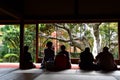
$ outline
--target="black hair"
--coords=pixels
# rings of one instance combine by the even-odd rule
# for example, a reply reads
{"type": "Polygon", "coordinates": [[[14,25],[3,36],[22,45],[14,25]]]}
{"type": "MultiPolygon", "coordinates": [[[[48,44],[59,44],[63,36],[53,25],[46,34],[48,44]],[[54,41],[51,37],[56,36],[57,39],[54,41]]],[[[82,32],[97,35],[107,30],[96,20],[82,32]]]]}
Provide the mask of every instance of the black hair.
{"type": "Polygon", "coordinates": [[[52,43],[53,44],[50,40],[49,42],[47,42],[46,46],[48,47],[52,47],[52,43]]]}
{"type": "Polygon", "coordinates": [[[63,45],[61,45],[61,50],[65,50],[66,47],[63,45]]]}

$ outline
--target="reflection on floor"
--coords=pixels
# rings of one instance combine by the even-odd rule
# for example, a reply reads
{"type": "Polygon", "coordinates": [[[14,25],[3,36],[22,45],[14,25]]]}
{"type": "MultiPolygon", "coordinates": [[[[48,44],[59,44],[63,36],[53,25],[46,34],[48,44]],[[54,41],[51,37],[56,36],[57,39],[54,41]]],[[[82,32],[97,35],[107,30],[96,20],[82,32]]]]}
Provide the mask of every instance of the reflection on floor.
{"type": "Polygon", "coordinates": [[[98,71],[84,71],[77,69],[71,69],[60,71],[54,72],[40,69],[36,69],[35,67],[35,69],[21,70],[17,68],[1,68],[0,71],[0,80],[120,80],[120,72],[119,70],[115,71],[108,72],[98,71]]]}
{"type": "MultiPolygon", "coordinates": [[[[19,68],[19,63],[0,63],[0,68],[19,68]]],[[[36,67],[39,68],[40,66],[40,64],[39,63],[35,63],[36,67]]]]}
{"type": "MultiPolygon", "coordinates": [[[[19,68],[19,63],[0,63],[0,68],[19,68]]],[[[72,64],[72,68],[70,69],[79,69],[79,68],[78,64],[72,64]]],[[[37,66],[35,67],[39,69],[41,64],[39,63],[33,63],[37,66]]]]}
{"type": "MultiPolygon", "coordinates": [[[[97,71],[85,71],[78,69],[78,66],[77,64],[72,64],[72,67],[74,68],[70,69],[61,71],[50,71],[39,69],[40,68],[40,64],[37,64],[38,68],[30,69],[26,70],[22,70],[18,68],[19,66],[18,62],[17,65],[15,62],[14,67],[12,67],[13,63],[10,63],[6,63],[6,67],[4,67],[5,65],[0,68],[0,80],[120,80],[120,70],[113,71],[109,72],[97,71]],[[9,68],[8,65],[8,64],[9,64],[9,68]],[[11,68],[10,66],[11,64],[11,68]],[[16,64],[16,68],[15,66],[16,64]],[[76,66],[77,68],[75,68],[76,66]]],[[[4,64],[0,63],[0,66],[4,64]]]]}

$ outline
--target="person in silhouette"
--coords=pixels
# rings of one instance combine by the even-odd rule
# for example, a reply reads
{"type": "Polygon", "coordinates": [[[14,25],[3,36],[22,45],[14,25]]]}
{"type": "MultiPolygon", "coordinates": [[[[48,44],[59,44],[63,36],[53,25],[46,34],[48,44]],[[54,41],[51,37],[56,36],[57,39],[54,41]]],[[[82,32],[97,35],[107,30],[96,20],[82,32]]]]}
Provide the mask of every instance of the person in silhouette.
{"type": "Polygon", "coordinates": [[[44,57],[41,64],[41,69],[48,67],[47,65],[46,67],[47,62],[54,62],[54,58],[55,56],[53,48],[53,44],[50,40],[48,43],[47,41],[46,48],[44,50],[44,57]]]}
{"type": "Polygon", "coordinates": [[[70,62],[70,55],[68,51],[66,51],[66,47],[63,45],[60,46],[61,51],[57,54],[60,55],[65,55],[68,61],[70,62]]]}
{"type": "Polygon", "coordinates": [[[70,69],[71,67],[71,62],[70,55],[68,51],[66,51],[66,47],[63,45],[61,45],[60,48],[60,53],[59,51],[55,58],[55,67],[56,65],[57,69],[61,70],[60,69],[62,70],[63,69],[70,69]]]}
{"type": "Polygon", "coordinates": [[[111,54],[108,50],[110,49],[108,47],[104,47],[102,52],[98,53],[98,55],[96,57],[96,63],[101,70],[116,70],[117,68],[117,66],[114,60],[114,58],[112,54],[112,52],[111,54]]]}
{"type": "Polygon", "coordinates": [[[23,68],[28,69],[37,67],[33,64],[32,60],[32,57],[30,52],[28,52],[29,48],[29,46],[24,46],[24,63],[25,67],[23,68]]]}
{"type": "Polygon", "coordinates": [[[88,47],[87,46],[83,52],[81,52],[80,56],[80,60],[79,65],[80,69],[87,70],[92,70],[96,69],[96,65],[94,63],[94,58],[91,52],[90,53],[90,48],[88,47]]]}

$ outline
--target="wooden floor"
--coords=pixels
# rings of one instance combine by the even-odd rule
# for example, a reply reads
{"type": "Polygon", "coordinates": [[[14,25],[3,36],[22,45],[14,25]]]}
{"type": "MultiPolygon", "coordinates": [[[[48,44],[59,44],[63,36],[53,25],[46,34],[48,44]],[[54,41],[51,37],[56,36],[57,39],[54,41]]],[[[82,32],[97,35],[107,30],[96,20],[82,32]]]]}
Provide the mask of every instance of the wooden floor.
{"type": "MultiPolygon", "coordinates": [[[[97,71],[87,71],[79,70],[78,68],[74,68],[66,70],[54,72],[52,71],[48,71],[37,68],[25,70],[22,70],[16,67],[9,67],[7,66],[5,67],[1,67],[0,70],[0,80],[120,80],[120,70],[113,71],[109,72],[97,71]]],[[[18,64],[14,64],[14,65],[15,66],[15,65],[18,66],[18,64]]],[[[38,68],[40,64],[37,64],[38,68]]],[[[73,65],[73,67],[74,67],[78,65],[73,65]]],[[[3,65],[1,62],[0,66],[3,65]]],[[[5,64],[8,65],[8,63],[5,64]]]]}
{"type": "Polygon", "coordinates": [[[34,68],[36,69],[21,70],[17,68],[0,68],[0,80],[120,80],[120,72],[119,70],[110,72],[96,71],[84,71],[77,69],[70,69],[56,72],[48,71],[40,69],[34,68]]]}
{"type": "MultiPolygon", "coordinates": [[[[0,63],[0,68],[19,68],[19,63],[0,63]]],[[[36,68],[40,68],[40,63],[34,63],[36,66],[36,68]]]]}
{"type": "MultiPolygon", "coordinates": [[[[19,68],[19,63],[0,63],[0,68],[19,68]]],[[[79,69],[79,68],[78,64],[72,64],[71,70],[72,69],[79,69]]],[[[41,64],[39,63],[33,63],[37,66],[35,67],[39,69],[41,64]]]]}

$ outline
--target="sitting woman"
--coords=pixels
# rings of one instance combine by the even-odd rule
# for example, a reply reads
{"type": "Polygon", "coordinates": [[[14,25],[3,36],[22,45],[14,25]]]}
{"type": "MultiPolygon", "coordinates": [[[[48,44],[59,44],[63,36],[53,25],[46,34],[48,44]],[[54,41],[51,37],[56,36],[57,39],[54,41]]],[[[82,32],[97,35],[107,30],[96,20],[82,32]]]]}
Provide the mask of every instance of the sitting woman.
{"type": "Polygon", "coordinates": [[[24,46],[24,68],[27,69],[35,68],[36,66],[33,64],[32,59],[31,53],[28,52],[29,47],[28,46],[24,46]]]}
{"type": "Polygon", "coordinates": [[[71,63],[69,55],[69,52],[65,50],[67,48],[63,45],[62,44],[60,48],[61,50],[58,54],[57,56],[56,54],[55,61],[55,65],[58,70],[69,69],[71,68],[71,63]]]}

